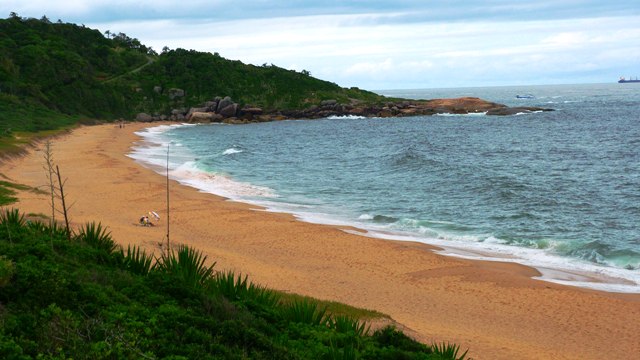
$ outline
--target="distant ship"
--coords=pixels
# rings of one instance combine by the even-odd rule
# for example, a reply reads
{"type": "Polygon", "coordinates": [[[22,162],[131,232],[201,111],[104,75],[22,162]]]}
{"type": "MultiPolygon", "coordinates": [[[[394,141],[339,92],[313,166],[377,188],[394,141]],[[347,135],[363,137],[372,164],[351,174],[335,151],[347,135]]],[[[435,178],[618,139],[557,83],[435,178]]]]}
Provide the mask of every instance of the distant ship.
{"type": "Polygon", "coordinates": [[[534,95],[530,94],[520,94],[516,95],[516,98],[521,99],[534,99],[535,97],[534,95]]]}
{"type": "Polygon", "coordinates": [[[619,83],[640,83],[640,81],[637,76],[635,79],[631,79],[631,78],[628,80],[623,77],[622,76],[618,82],[619,83]]]}

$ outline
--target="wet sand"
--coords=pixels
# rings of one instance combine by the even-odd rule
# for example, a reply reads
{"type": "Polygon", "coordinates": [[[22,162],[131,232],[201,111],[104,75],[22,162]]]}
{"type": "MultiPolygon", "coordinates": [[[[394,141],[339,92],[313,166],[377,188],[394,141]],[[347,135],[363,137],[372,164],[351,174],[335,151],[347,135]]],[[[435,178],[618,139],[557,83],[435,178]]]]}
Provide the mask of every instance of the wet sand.
{"type": "MultiPolygon", "coordinates": [[[[254,206],[230,201],[170,181],[170,239],[173,244],[189,244],[203,251],[218,269],[228,269],[248,275],[252,281],[277,289],[377,310],[389,315],[420,341],[454,342],[470,350],[469,355],[475,359],[630,359],[640,353],[640,295],[606,293],[558,285],[531,279],[539,273],[534,269],[515,264],[466,260],[434,254],[430,246],[417,243],[375,239],[346,232],[337,227],[299,222],[292,215],[262,211],[254,206]]],[[[133,133],[149,124],[130,124],[123,128],[110,124],[76,129],[69,134],[53,140],[53,157],[67,181],[65,190],[69,201],[75,204],[70,210],[73,226],[96,220],[109,227],[115,240],[124,245],[135,244],[156,252],[166,239],[166,179],[125,156],[134,142],[141,140],[133,133]],[[157,211],[162,217],[156,227],[137,226],[138,219],[150,210],[157,211]]],[[[0,173],[18,183],[46,188],[43,153],[33,148],[28,155],[0,164],[0,173]]],[[[17,207],[25,213],[50,214],[47,196],[20,191],[17,207]]]]}

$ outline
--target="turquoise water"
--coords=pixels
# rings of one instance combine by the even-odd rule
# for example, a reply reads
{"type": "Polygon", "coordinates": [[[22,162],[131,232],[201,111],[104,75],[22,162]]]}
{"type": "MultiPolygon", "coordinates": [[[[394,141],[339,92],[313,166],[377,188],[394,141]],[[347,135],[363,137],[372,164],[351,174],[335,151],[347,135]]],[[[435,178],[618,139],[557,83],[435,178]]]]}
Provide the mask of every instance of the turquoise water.
{"type": "Polygon", "coordinates": [[[148,144],[137,148],[131,156],[146,163],[162,166],[166,155],[166,142],[171,142],[172,176],[186,184],[234,199],[259,204],[273,210],[291,212],[306,221],[354,225],[369,230],[372,236],[414,240],[445,246],[447,253],[482,258],[493,257],[553,270],[549,280],[617,291],[640,292],[640,88],[639,84],[588,85],[381,91],[385,95],[415,98],[474,96],[510,105],[551,107],[558,111],[502,117],[476,115],[399,118],[353,118],[287,121],[239,126],[207,125],[156,128],[143,134],[148,144]],[[582,275],[606,277],[608,284],[587,283],[582,275]],[[516,99],[515,94],[534,94],[534,99],[516,99]]]}

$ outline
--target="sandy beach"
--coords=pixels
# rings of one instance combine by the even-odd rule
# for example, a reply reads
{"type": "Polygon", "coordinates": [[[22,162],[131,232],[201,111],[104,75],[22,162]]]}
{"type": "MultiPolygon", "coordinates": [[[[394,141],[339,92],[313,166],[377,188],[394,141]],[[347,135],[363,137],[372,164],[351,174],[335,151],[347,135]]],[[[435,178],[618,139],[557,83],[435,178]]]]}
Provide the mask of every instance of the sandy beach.
{"type": "MultiPolygon", "coordinates": [[[[375,239],[346,232],[337,227],[299,222],[291,215],[261,211],[254,206],[230,201],[170,181],[171,242],[191,245],[203,251],[218,269],[229,269],[248,275],[252,281],[273,288],[376,310],[388,314],[418,340],[428,343],[445,341],[459,343],[475,359],[631,359],[640,354],[640,295],[607,293],[563,286],[531,279],[538,274],[537,270],[515,264],[466,260],[434,254],[429,246],[423,244],[375,239]]],[[[118,243],[141,245],[153,252],[166,238],[166,179],[125,156],[133,143],[141,139],[133,133],[150,124],[130,124],[123,128],[110,124],[77,129],[53,140],[53,157],[67,181],[65,190],[72,205],[70,212],[74,226],[90,221],[98,221],[107,226],[118,243]],[[157,227],[137,227],[138,218],[151,210],[157,211],[162,217],[157,227]]],[[[12,181],[35,187],[47,185],[42,152],[35,148],[25,156],[0,164],[0,172],[12,181]]],[[[25,213],[50,214],[47,196],[20,191],[17,207],[25,213]]]]}

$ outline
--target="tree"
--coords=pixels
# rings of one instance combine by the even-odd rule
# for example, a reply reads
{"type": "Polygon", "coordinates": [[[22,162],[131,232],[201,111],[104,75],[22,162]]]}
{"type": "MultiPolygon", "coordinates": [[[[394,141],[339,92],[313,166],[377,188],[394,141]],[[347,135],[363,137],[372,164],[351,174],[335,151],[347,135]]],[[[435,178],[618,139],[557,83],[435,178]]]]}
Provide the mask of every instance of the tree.
{"type": "Polygon", "coordinates": [[[167,46],[164,46],[162,49],[162,53],[164,54],[169,52],[170,50],[171,49],[167,46]]]}
{"type": "Polygon", "coordinates": [[[306,70],[303,69],[301,72],[301,74],[307,76],[311,76],[311,75],[310,71],[306,70]]]}
{"type": "Polygon", "coordinates": [[[111,30],[106,30],[104,33],[109,40],[110,38],[111,32],[109,31],[111,30]]]}

